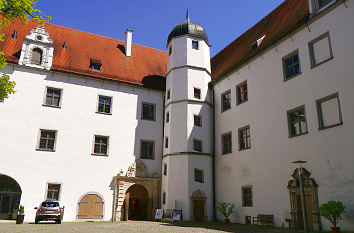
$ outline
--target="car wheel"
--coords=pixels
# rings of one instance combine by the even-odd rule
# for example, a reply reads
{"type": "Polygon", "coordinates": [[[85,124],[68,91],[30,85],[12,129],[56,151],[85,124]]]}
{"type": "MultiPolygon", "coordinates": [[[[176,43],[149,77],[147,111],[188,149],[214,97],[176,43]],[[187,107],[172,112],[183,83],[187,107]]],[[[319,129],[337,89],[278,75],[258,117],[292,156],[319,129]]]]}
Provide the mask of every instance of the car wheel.
{"type": "Polygon", "coordinates": [[[57,220],[56,222],[57,224],[61,224],[61,220],[57,220]]]}
{"type": "Polygon", "coordinates": [[[39,222],[37,218],[35,218],[35,224],[38,224],[39,222]]]}

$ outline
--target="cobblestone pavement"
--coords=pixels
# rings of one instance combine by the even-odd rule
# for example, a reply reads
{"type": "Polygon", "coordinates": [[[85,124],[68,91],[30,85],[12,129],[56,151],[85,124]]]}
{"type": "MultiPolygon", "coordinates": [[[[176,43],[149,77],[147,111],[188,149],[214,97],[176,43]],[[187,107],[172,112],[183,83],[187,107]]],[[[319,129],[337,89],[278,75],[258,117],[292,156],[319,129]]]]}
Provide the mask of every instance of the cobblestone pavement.
{"type": "Polygon", "coordinates": [[[17,225],[13,222],[0,223],[0,233],[65,233],[69,232],[82,233],[99,233],[122,232],[126,233],[147,232],[159,233],[160,232],[171,232],[175,233],[184,232],[204,232],[208,233],[225,232],[248,233],[278,233],[282,232],[291,233],[297,233],[302,231],[291,231],[278,228],[272,228],[248,226],[236,224],[227,224],[218,222],[204,223],[181,222],[175,224],[169,223],[134,221],[130,221],[126,222],[114,222],[116,223],[108,222],[65,222],[61,224],[56,224],[48,222],[44,222],[39,224],[27,223],[17,225]]]}

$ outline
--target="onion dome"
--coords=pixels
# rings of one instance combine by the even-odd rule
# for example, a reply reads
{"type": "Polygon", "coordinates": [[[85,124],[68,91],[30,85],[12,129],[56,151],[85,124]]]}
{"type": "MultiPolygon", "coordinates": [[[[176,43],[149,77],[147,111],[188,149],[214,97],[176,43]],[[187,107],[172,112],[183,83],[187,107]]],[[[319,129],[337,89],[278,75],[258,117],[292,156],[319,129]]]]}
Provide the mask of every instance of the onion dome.
{"type": "Polygon", "coordinates": [[[199,24],[194,23],[190,21],[189,14],[188,9],[187,12],[186,21],[182,23],[176,25],[168,36],[167,45],[173,38],[185,35],[189,35],[194,37],[202,39],[209,45],[208,38],[208,37],[202,26],[199,24]]]}

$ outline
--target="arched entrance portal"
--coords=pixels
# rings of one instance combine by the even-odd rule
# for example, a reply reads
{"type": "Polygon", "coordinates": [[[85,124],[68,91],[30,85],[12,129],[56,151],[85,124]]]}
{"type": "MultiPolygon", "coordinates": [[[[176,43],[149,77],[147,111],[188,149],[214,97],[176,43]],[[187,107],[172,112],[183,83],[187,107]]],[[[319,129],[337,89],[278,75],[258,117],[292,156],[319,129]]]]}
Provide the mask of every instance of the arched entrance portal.
{"type": "Polygon", "coordinates": [[[206,208],[206,202],[207,198],[204,192],[198,189],[197,191],[193,192],[192,196],[191,197],[191,220],[194,221],[199,221],[199,222],[203,221],[207,221],[206,208]]]}
{"type": "Polygon", "coordinates": [[[151,212],[151,206],[149,200],[149,196],[148,192],[144,186],[135,184],[130,187],[129,188],[126,192],[125,198],[123,206],[123,212],[124,220],[148,220],[149,218],[148,214],[151,212]]]}
{"type": "Polygon", "coordinates": [[[0,174],[0,218],[1,220],[8,219],[14,219],[16,218],[16,214],[18,211],[19,206],[22,192],[20,186],[15,180],[8,176],[0,174]]]}
{"type": "MultiPolygon", "coordinates": [[[[316,183],[314,179],[310,177],[311,173],[303,167],[302,172],[305,194],[305,203],[307,215],[308,228],[311,230],[321,230],[320,218],[319,217],[317,211],[319,204],[317,190],[318,185],[316,183]]],[[[291,216],[292,222],[295,226],[292,227],[303,229],[304,228],[303,217],[303,212],[302,207],[300,187],[299,178],[299,172],[296,168],[292,175],[293,179],[289,181],[288,186],[290,196],[291,212],[291,216]]]]}
{"type": "Polygon", "coordinates": [[[103,211],[104,203],[102,199],[99,195],[95,194],[86,194],[79,202],[78,219],[103,219],[103,211]]]}

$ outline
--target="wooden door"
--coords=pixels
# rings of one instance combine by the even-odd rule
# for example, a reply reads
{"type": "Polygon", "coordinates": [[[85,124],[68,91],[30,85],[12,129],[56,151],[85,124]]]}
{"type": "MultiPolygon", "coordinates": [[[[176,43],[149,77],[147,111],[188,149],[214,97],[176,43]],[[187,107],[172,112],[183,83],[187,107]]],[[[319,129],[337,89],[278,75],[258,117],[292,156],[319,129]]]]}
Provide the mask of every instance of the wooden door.
{"type": "Polygon", "coordinates": [[[203,221],[204,215],[204,201],[202,200],[195,200],[194,203],[194,213],[195,221],[203,221]]]}
{"type": "Polygon", "coordinates": [[[79,204],[78,219],[102,219],[103,217],[103,207],[104,203],[100,197],[98,195],[94,194],[89,194],[85,196],[80,200],[79,204]]]}
{"type": "MultiPolygon", "coordinates": [[[[312,195],[310,194],[306,194],[305,197],[305,203],[307,215],[308,228],[311,230],[313,229],[313,208],[312,195]]],[[[301,199],[301,195],[297,195],[297,200],[298,218],[298,222],[300,226],[303,230],[304,227],[303,216],[302,204],[301,199]]]]}

